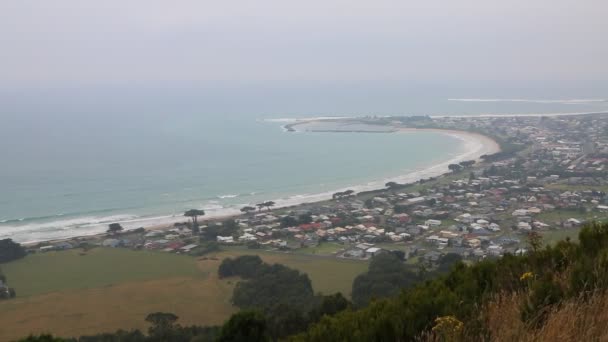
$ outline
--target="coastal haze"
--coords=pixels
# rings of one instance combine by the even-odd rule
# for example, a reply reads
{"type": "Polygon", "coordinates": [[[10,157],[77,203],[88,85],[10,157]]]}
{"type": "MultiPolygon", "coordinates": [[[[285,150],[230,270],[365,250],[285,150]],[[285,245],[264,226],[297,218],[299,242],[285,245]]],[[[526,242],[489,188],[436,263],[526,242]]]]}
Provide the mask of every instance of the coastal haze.
{"type": "Polygon", "coordinates": [[[202,208],[211,216],[237,213],[240,206],[266,200],[286,205],[328,198],[335,191],[351,188],[357,191],[382,187],[388,179],[414,180],[446,171],[445,163],[474,150],[473,144],[455,136],[430,132],[395,134],[287,134],[281,130],[282,119],[325,116],[408,115],[461,115],[596,112],[606,109],[608,45],[604,44],[606,3],[592,0],[573,7],[568,1],[507,2],[471,0],[454,3],[439,1],[309,1],[297,4],[278,1],[233,4],[192,1],[107,1],[96,3],[60,0],[51,2],[29,1],[5,1],[0,4],[0,40],[3,52],[0,62],[0,157],[0,236],[28,242],[101,232],[109,222],[118,221],[130,228],[173,222],[187,208],[202,208]]]}
{"type": "Polygon", "coordinates": [[[0,341],[54,342],[267,341],[608,341],[608,43],[608,0],[304,0],[211,1],[207,0],[0,0],[0,341]]]}
{"type": "Polygon", "coordinates": [[[204,208],[210,217],[238,213],[239,206],[271,200],[282,206],[329,198],[332,192],[351,188],[357,191],[383,187],[386,180],[414,180],[446,171],[446,162],[482,153],[470,139],[432,132],[393,134],[285,133],[281,128],[286,119],[326,116],[407,115],[464,115],[598,112],[606,109],[608,46],[603,43],[608,33],[605,18],[606,3],[592,0],[572,7],[570,1],[492,1],[470,0],[453,3],[442,1],[309,1],[297,4],[271,0],[237,4],[193,1],[107,1],[92,3],[64,0],[50,2],[8,0],[0,3],[0,41],[3,45],[0,66],[0,158],[0,236],[28,242],[103,232],[108,223],[118,221],[128,229],[175,222],[186,208],[204,208]]]}

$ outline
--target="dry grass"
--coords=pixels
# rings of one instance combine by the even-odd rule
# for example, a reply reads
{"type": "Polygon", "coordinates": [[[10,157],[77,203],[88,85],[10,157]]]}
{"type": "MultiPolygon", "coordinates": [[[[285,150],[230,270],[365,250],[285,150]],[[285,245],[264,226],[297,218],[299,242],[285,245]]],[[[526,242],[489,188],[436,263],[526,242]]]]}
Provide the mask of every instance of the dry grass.
{"type": "Polygon", "coordinates": [[[565,302],[557,308],[550,311],[548,319],[541,329],[530,333],[529,341],[608,341],[608,295],[597,293],[588,300],[578,299],[565,302]]]}
{"type": "Polygon", "coordinates": [[[247,254],[260,254],[263,260],[270,263],[280,263],[309,274],[315,291],[326,293],[341,291],[348,295],[354,277],[367,269],[367,263],[314,256],[233,249],[209,255],[206,260],[160,253],[147,253],[118,250],[98,249],[83,257],[73,251],[38,255],[31,259],[26,258],[19,263],[3,265],[3,270],[8,269],[7,275],[23,288],[16,299],[0,302],[0,341],[6,341],[26,336],[31,333],[51,332],[55,335],[67,337],[114,331],[118,329],[148,329],[144,319],[148,313],[158,311],[172,312],[179,316],[181,324],[213,325],[222,323],[237,309],[229,303],[236,280],[220,280],[217,276],[217,270],[223,258],[247,254]],[[64,275],[69,278],[56,279],[64,275]],[[70,268],[60,267],[67,264],[70,268]]]}
{"type": "Polygon", "coordinates": [[[580,298],[569,300],[548,309],[546,319],[540,327],[534,327],[521,322],[521,304],[525,298],[525,294],[515,294],[511,293],[498,296],[488,304],[483,312],[484,322],[491,336],[490,340],[499,342],[516,341],[544,342],[563,341],[577,342],[582,341],[608,341],[608,297],[607,293],[596,293],[587,300],[580,298]]]}
{"type": "MultiPolygon", "coordinates": [[[[56,292],[40,295],[25,297],[0,303],[0,320],[3,326],[11,329],[0,329],[0,340],[4,341],[26,336],[31,333],[51,332],[56,335],[67,337],[114,331],[118,329],[148,329],[144,319],[148,313],[158,311],[172,312],[178,315],[182,324],[198,324],[205,325],[220,324],[236,310],[230,303],[234,281],[219,280],[215,272],[211,272],[205,277],[177,277],[145,281],[137,281],[89,289],[56,292]]],[[[201,267],[204,271],[217,267],[219,261],[207,263],[201,267]]]]}

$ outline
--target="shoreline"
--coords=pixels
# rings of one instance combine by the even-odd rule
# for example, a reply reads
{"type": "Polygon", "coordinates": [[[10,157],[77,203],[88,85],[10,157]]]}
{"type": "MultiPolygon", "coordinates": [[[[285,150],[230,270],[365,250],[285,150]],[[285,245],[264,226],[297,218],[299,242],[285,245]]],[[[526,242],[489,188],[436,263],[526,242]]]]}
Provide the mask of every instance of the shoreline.
{"type": "MultiPolygon", "coordinates": [[[[437,177],[449,174],[448,165],[468,160],[478,160],[482,155],[495,153],[500,151],[500,146],[496,141],[489,137],[478,133],[456,130],[438,129],[396,128],[388,133],[402,133],[431,132],[450,136],[461,141],[463,145],[463,152],[444,160],[417,168],[404,174],[377,180],[320,193],[290,196],[273,200],[278,205],[272,209],[292,208],[302,205],[306,205],[331,200],[333,193],[351,189],[357,192],[377,191],[385,189],[384,184],[391,181],[403,184],[411,184],[423,178],[437,177]]],[[[142,227],[150,231],[155,231],[173,229],[174,223],[186,222],[187,218],[181,215],[158,215],[160,216],[134,218],[129,220],[119,221],[127,231],[142,227]]],[[[59,238],[43,239],[22,242],[23,245],[31,246],[43,243],[53,243],[78,240],[85,238],[94,239],[106,236],[105,229],[106,225],[102,225],[104,232],[93,232],[89,234],[77,233],[73,236],[59,238]]],[[[213,220],[219,220],[238,217],[242,215],[239,208],[226,208],[215,214],[211,213],[201,218],[202,223],[213,220]]],[[[317,120],[298,121],[299,124],[317,120]]]]}

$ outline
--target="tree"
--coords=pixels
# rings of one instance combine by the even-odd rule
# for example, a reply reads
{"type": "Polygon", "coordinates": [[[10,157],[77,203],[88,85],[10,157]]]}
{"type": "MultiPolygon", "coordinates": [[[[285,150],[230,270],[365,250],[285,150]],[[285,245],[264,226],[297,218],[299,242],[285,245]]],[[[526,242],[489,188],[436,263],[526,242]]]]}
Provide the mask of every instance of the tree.
{"type": "Polygon", "coordinates": [[[123,231],[123,227],[118,223],[110,223],[108,227],[107,233],[113,234],[117,234],[119,232],[123,231]]]}
{"type": "Polygon", "coordinates": [[[468,161],[463,161],[459,163],[459,165],[465,168],[470,167],[475,164],[475,160],[466,160],[468,161]]]}
{"type": "Polygon", "coordinates": [[[335,201],[335,199],[340,199],[346,197],[352,196],[355,192],[352,190],[348,190],[341,192],[337,192],[332,195],[332,197],[335,201]]]}
{"type": "Polygon", "coordinates": [[[392,182],[388,182],[384,185],[389,189],[393,189],[399,187],[400,185],[399,183],[391,181],[392,182]]]}
{"type": "Polygon", "coordinates": [[[454,172],[460,171],[463,167],[461,165],[457,164],[449,164],[448,167],[448,169],[454,172]]]}
{"type": "Polygon", "coordinates": [[[404,265],[397,255],[390,253],[382,253],[372,258],[370,263],[368,272],[360,275],[355,278],[352,289],[352,298],[355,305],[361,307],[367,305],[371,299],[389,297],[398,294],[401,289],[411,286],[418,281],[418,275],[404,265]]]}
{"type": "Polygon", "coordinates": [[[198,216],[202,216],[206,215],[204,210],[196,209],[190,209],[184,213],[184,216],[189,217],[192,219],[192,229],[194,233],[198,233],[199,229],[198,220],[198,216]]]}
{"type": "Polygon", "coordinates": [[[26,250],[18,243],[15,242],[11,239],[4,239],[0,241],[0,263],[3,263],[19,259],[25,257],[27,254],[26,250]]]}
{"type": "Polygon", "coordinates": [[[318,321],[324,316],[330,316],[347,309],[352,305],[341,293],[336,293],[332,295],[323,296],[320,302],[310,313],[310,317],[312,321],[318,321]]]}
{"type": "Polygon", "coordinates": [[[269,211],[271,207],[275,206],[275,202],[273,201],[266,201],[268,202],[264,202],[264,206],[267,207],[267,208],[269,211]]]}
{"type": "Polygon", "coordinates": [[[280,220],[281,227],[284,228],[293,227],[298,225],[299,221],[295,217],[291,216],[283,216],[280,220]]]}
{"type": "Polygon", "coordinates": [[[261,212],[262,207],[263,208],[267,208],[267,210],[271,210],[269,209],[273,206],[275,206],[275,202],[273,201],[267,201],[260,203],[256,204],[256,205],[261,212]]]}
{"type": "Polygon", "coordinates": [[[243,213],[248,214],[255,211],[256,209],[255,207],[249,206],[245,206],[240,209],[240,211],[243,213]]]}
{"type": "Polygon", "coordinates": [[[260,268],[263,263],[262,259],[257,255],[244,255],[233,258],[227,258],[223,260],[219,267],[218,272],[219,277],[222,278],[234,276],[239,276],[243,278],[249,278],[254,277],[260,268]]]}
{"type": "Polygon", "coordinates": [[[270,341],[267,332],[267,324],[265,319],[260,313],[253,311],[242,311],[234,315],[223,325],[218,341],[223,342],[249,342],[270,341]]]}
{"type": "Polygon", "coordinates": [[[172,313],[156,312],[147,315],[144,321],[151,323],[152,325],[149,329],[149,334],[155,336],[161,336],[166,335],[169,331],[173,329],[173,324],[178,320],[178,316],[172,313]]]}
{"type": "Polygon", "coordinates": [[[313,219],[312,215],[309,213],[303,213],[305,214],[301,214],[298,218],[299,223],[302,224],[307,224],[312,223],[313,219]]]}

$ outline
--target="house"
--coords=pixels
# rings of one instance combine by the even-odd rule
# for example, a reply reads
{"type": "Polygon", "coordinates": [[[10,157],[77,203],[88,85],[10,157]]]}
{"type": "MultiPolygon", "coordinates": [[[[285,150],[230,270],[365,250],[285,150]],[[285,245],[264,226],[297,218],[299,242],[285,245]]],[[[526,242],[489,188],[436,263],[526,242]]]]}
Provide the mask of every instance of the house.
{"type": "Polygon", "coordinates": [[[255,241],[258,239],[255,236],[249,233],[244,233],[243,235],[238,238],[238,240],[243,241],[255,241]]]}
{"type": "Polygon", "coordinates": [[[344,257],[349,258],[364,258],[365,256],[365,251],[360,249],[353,249],[346,251],[343,255],[344,257]]]}
{"type": "Polygon", "coordinates": [[[464,223],[471,223],[473,222],[473,218],[472,215],[468,213],[464,213],[456,218],[456,222],[457,221],[464,223]]]}
{"type": "Polygon", "coordinates": [[[189,252],[193,249],[199,246],[196,244],[190,244],[185,246],[184,246],[179,249],[184,252],[189,252]]]}
{"type": "Polygon", "coordinates": [[[432,219],[428,219],[430,220],[426,220],[425,223],[426,226],[432,226],[430,227],[440,226],[442,222],[443,221],[432,219]]]}
{"type": "Polygon", "coordinates": [[[488,227],[489,230],[496,232],[500,231],[500,227],[499,225],[495,223],[491,223],[488,227]]]}
{"type": "Polygon", "coordinates": [[[383,251],[381,248],[376,247],[372,247],[365,250],[366,255],[370,257],[373,257],[377,255],[383,251]]]}
{"type": "Polygon", "coordinates": [[[109,238],[111,239],[106,239],[102,242],[102,246],[107,247],[115,248],[120,246],[120,240],[116,239],[113,239],[109,238]]]}
{"type": "Polygon", "coordinates": [[[532,230],[532,229],[531,225],[527,222],[519,222],[517,226],[518,229],[523,230],[532,230]]]}
{"type": "Polygon", "coordinates": [[[498,256],[502,255],[503,251],[502,247],[498,245],[491,245],[489,246],[488,247],[488,253],[493,256],[498,256]]]}
{"type": "Polygon", "coordinates": [[[527,216],[529,213],[529,211],[525,209],[518,209],[513,211],[512,216],[527,216]]]}
{"type": "Polygon", "coordinates": [[[481,242],[480,240],[476,238],[472,238],[467,240],[467,244],[472,248],[479,248],[481,246],[481,242]]]}
{"type": "Polygon", "coordinates": [[[234,238],[231,236],[219,236],[218,234],[217,238],[216,238],[218,243],[234,243],[234,238]]]}
{"type": "Polygon", "coordinates": [[[46,252],[54,250],[56,248],[53,246],[44,246],[39,248],[40,252],[46,252]]]}

